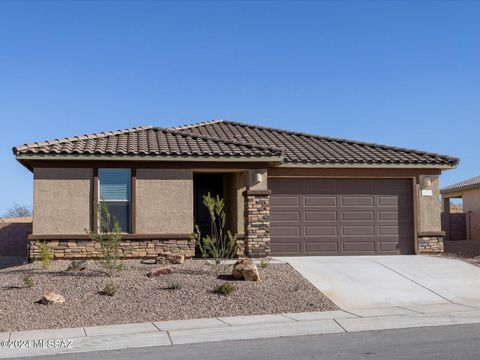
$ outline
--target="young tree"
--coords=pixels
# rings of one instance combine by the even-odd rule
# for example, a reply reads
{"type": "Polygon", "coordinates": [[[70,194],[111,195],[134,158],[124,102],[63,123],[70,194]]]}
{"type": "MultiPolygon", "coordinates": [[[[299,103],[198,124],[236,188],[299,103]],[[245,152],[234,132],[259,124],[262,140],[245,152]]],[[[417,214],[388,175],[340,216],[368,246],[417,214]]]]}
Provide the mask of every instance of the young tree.
{"type": "Polygon", "coordinates": [[[15,202],[12,206],[12,207],[8,209],[6,213],[1,217],[5,218],[9,218],[26,217],[30,217],[32,216],[32,212],[29,206],[23,205],[21,205],[15,202]]]}
{"type": "Polygon", "coordinates": [[[195,234],[202,257],[209,257],[213,258],[215,264],[221,264],[223,260],[234,257],[236,250],[236,242],[235,235],[229,230],[225,230],[226,220],[226,215],[224,209],[224,200],[218,196],[214,197],[209,193],[203,197],[203,203],[209,211],[211,228],[210,234],[203,237],[197,224],[195,227],[195,234]]]}
{"type": "Polygon", "coordinates": [[[100,200],[98,208],[99,226],[99,234],[89,231],[89,235],[92,240],[100,243],[102,254],[100,262],[107,270],[108,275],[112,277],[116,271],[122,270],[120,251],[121,235],[121,228],[116,218],[112,216],[105,202],[100,200]]]}

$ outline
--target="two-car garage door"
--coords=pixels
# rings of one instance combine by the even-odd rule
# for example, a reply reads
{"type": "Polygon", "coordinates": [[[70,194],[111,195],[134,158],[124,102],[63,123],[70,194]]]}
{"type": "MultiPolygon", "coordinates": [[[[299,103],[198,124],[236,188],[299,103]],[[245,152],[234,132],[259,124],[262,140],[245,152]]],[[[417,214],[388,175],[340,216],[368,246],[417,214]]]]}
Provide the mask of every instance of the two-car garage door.
{"type": "Polygon", "coordinates": [[[269,187],[271,191],[271,255],[340,255],[413,254],[413,229],[412,182],[408,179],[297,179],[269,178],[269,187]]]}

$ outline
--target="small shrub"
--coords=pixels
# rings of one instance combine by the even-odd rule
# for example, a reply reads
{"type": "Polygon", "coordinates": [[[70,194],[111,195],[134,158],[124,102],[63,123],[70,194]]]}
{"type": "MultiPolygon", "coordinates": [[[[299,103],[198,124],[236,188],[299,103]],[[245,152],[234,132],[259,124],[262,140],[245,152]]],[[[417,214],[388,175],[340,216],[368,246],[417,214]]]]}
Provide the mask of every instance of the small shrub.
{"type": "Polygon", "coordinates": [[[266,269],[269,265],[269,261],[267,260],[262,260],[260,264],[261,269],[266,269]]]}
{"type": "Polygon", "coordinates": [[[294,293],[295,292],[297,292],[301,289],[301,285],[300,283],[296,283],[293,288],[294,293]]]}
{"type": "Polygon", "coordinates": [[[98,233],[91,231],[87,231],[91,240],[100,243],[101,255],[99,262],[106,270],[109,277],[113,276],[124,268],[121,262],[122,258],[121,257],[120,245],[122,240],[122,231],[119,223],[115,217],[110,212],[103,198],[98,205],[99,229],[98,233]]]}
{"type": "Polygon", "coordinates": [[[23,282],[26,287],[32,287],[34,284],[33,276],[26,276],[23,278],[23,282]]]}
{"type": "Polygon", "coordinates": [[[43,268],[46,269],[50,267],[52,259],[53,259],[53,252],[45,242],[39,243],[40,257],[42,265],[43,268]]]}
{"type": "Polygon", "coordinates": [[[225,283],[223,284],[218,286],[214,288],[213,292],[219,294],[221,294],[227,296],[231,294],[236,291],[236,288],[232,285],[229,283],[225,283]]]}
{"type": "Polygon", "coordinates": [[[168,290],[173,290],[171,291],[177,290],[181,290],[183,287],[184,286],[180,283],[173,282],[169,284],[166,288],[168,290]]]}
{"type": "Polygon", "coordinates": [[[101,296],[102,295],[113,297],[116,294],[117,290],[113,284],[107,284],[100,292],[101,296]]]}

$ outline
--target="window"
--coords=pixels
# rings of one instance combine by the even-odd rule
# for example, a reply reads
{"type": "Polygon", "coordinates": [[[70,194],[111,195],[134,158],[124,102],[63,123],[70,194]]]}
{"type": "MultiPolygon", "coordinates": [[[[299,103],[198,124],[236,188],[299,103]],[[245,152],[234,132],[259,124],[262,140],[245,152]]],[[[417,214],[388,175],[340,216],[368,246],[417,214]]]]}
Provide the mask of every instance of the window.
{"type": "Polygon", "coordinates": [[[131,173],[130,169],[99,169],[98,175],[99,181],[99,200],[105,202],[111,214],[120,225],[122,232],[129,233],[131,228],[131,173]]]}

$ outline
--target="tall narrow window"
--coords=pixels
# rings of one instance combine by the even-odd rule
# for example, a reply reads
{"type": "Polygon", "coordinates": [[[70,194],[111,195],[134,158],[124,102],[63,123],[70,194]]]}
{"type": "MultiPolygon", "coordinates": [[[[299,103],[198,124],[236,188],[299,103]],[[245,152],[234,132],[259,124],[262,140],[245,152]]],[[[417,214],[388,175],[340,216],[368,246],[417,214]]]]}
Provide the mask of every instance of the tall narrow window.
{"type": "Polygon", "coordinates": [[[130,169],[99,169],[98,175],[99,179],[99,200],[105,202],[111,214],[120,225],[122,232],[129,233],[131,228],[131,173],[130,169]]]}

